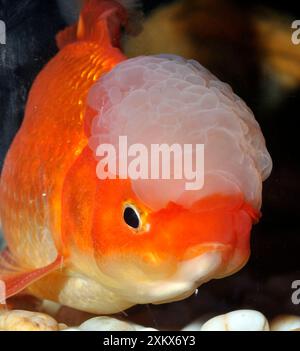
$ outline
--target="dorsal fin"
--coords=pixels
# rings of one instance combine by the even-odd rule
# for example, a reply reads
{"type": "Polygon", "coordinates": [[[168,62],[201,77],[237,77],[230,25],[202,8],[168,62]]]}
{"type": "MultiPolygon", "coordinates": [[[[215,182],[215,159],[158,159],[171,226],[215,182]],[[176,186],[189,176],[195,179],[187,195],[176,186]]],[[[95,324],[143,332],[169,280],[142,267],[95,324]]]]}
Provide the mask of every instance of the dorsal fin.
{"type": "Polygon", "coordinates": [[[68,27],[57,35],[57,44],[60,49],[66,45],[79,40],[96,41],[104,46],[109,45],[119,48],[121,27],[127,25],[128,19],[128,13],[126,9],[122,4],[122,1],[106,0],[85,0],[80,15],[78,23],[72,26],[68,27]]]}

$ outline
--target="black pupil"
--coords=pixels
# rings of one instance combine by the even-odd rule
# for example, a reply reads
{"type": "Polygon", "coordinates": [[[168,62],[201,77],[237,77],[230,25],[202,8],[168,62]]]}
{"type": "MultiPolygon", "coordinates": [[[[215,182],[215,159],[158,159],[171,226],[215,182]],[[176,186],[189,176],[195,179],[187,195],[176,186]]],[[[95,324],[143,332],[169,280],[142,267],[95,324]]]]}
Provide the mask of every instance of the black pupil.
{"type": "Polygon", "coordinates": [[[133,228],[137,229],[139,226],[139,218],[137,214],[133,208],[129,207],[126,207],[124,211],[124,220],[126,223],[128,225],[133,228]]]}

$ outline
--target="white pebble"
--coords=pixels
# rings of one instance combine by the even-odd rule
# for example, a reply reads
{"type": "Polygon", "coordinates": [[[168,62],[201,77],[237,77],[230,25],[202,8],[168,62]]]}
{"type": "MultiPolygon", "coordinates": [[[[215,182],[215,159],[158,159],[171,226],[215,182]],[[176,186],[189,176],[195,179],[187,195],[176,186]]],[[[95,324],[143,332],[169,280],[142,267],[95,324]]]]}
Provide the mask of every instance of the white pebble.
{"type": "Polygon", "coordinates": [[[130,323],[130,324],[134,329],[136,331],[157,331],[159,330],[149,327],[147,327],[133,323],[130,323]]]}
{"type": "Polygon", "coordinates": [[[208,321],[209,318],[212,318],[212,315],[210,314],[207,314],[203,315],[199,318],[193,321],[185,326],[180,330],[185,331],[200,331],[202,326],[203,326],[206,321],[208,321]]]}
{"type": "Polygon", "coordinates": [[[55,319],[46,314],[42,313],[25,311],[26,310],[14,310],[10,311],[0,311],[0,330],[15,331],[55,331],[59,330],[59,326],[55,319]]]}
{"type": "Polygon", "coordinates": [[[272,320],[271,324],[270,322],[270,327],[271,331],[291,331],[300,328],[300,316],[288,315],[281,315],[272,320]]]}
{"type": "Polygon", "coordinates": [[[79,328],[77,327],[69,327],[71,328],[67,328],[60,331],[83,331],[79,328]]]}
{"type": "Polygon", "coordinates": [[[203,323],[202,323],[197,320],[195,321],[194,321],[190,323],[180,330],[185,331],[200,331],[201,327],[202,327],[203,323]]]}
{"type": "Polygon", "coordinates": [[[79,326],[80,329],[84,331],[135,331],[135,330],[134,326],[129,323],[113,318],[104,316],[100,317],[95,317],[88,320],[83,323],[79,326]]]}
{"type": "Polygon", "coordinates": [[[253,310],[238,310],[222,315],[220,315],[209,320],[202,326],[201,330],[204,331],[269,331],[269,325],[267,320],[264,315],[257,311],[253,310]]]}
{"type": "Polygon", "coordinates": [[[157,331],[159,330],[150,327],[136,326],[135,327],[135,331],[157,331]]]}

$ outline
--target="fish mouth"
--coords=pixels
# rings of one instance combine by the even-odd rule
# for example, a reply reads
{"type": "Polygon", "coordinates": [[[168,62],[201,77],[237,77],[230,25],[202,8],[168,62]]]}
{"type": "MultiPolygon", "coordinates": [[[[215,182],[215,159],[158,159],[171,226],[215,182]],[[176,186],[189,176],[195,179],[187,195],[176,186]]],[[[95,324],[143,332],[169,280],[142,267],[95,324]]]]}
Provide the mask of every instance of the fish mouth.
{"type": "Polygon", "coordinates": [[[156,256],[156,262],[151,265],[147,264],[145,269],[145,263],[138,266],[136,261],[127,261],[126,264],[124,258],[116,257],[112,258],[114,263],[113,267],[108,261],[105,265],[100,265],[100,270],[118,282],[118,286],[109,287],[128,301],[137,304],[143,304],[148,303],[159,304],[181,300],[193,294],[198,287],[204,283],[212,279],[222,277],[229,274],[233,267],[229,267],[228,261],[234,257],[231,245],[216,243],[207,243],[192,248],[188,250],[182,260],[176,262],[171,260],[168,262],[163,261],[159,263],[156,256]],[[121,262],[123,269],[115,269],[121,262]]]}
{"type": "Polygon", "coordinates": [[[227,244],[220,243],[216,243],[212,242],[213,243],[204,243],[197,245],[195,245],[187,249],[183,255],[181,260],[184,262],[190,260],[203,254],[209,252],[216,252],[214,251],[222,252],[225,254],[230,252],[231,248],[231,245],[227,244]]]}
{"type": "Polygon", "coordinates": [[[164,280],[159,282],[153,282],[149,284],[149,291],[148,296],[154,304],[158,304],[177,301],[186,298],[194,293],[197,288],[204,283],[213,278],[218,271],[222,262],[222,253],[217,251],[205,252],[193,258],[181,261],[179,264],[175,274],[164,280]]]}

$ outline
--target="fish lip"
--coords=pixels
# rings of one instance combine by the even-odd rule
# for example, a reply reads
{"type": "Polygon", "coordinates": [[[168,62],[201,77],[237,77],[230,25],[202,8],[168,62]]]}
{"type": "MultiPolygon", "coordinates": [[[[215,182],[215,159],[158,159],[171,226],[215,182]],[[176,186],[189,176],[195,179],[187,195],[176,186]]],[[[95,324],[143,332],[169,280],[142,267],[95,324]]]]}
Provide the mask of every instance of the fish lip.
{"type": "Polygon", "coordinates": [[[148,282],[139,288],[135,293],[134,299],[129,299],[137,303],[150,303],[159,304],[181,300],[193,294],[195,290],[201,285],[214,277],[217,273],[222,262],[221,251],[215,250],[216,251],[204,253],[199,256],[180,262],[177,271],[171,276],[165,279],[151,282],[148,282]]]}
{"type": "Polygon", "coordinates": [[[192,258],[178,263],[178,267],[174,273],[161,279],[153,280],[134,281],[122,280],[118,280],[119,286],[117,289],[112,289],[126,300],[135,304],[142,304],[149,303],[158,304],[181,300],[193,294],[196,289],[201,285],[216,276],[222,264],[222,250],[217,250],[204,253],[197,257],[192,258]]]}
{"type": "Polygon", "coordinates": [[[232,249],[232,245],[218,242],[207,242],[196,245],[192,246],[192,247],[187,249],[181,258],[180,261],[181,262],[192,259],[201,255],[207,252],[214,252],[216,251],[226,253],[226,252],[230,252],[232,249]]]}
{"type": "Polygon", "coordinates": [[[129,280],[119,276],[109,275],[115,282],[114,286],[107,287],[128,301],[134,304],[143,304],[148,303],[159,304],[181,300],[193,294],[198,287],[209,280],[219,278],[227,269],[228,265],[228,261],[233,256],[235,251],[231,245],[217,242],[208,242],[196,246],[194,253],[199,252],[193,257],[185,257],[185,259],[177,260],[177,265],[176,270],[169,274],[156,279],[150,276],[146,277],[140,281],[137,279],[129,280]]]}

